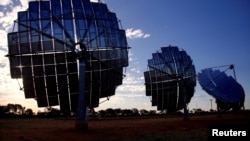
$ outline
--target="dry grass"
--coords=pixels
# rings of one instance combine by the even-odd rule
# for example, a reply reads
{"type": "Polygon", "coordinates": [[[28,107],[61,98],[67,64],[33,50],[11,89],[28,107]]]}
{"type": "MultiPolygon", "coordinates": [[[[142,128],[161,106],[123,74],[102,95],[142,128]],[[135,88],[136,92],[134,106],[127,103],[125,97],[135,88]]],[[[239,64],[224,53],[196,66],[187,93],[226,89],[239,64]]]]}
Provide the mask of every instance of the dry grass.
{"type": "Polygon", "coordinates": [[[235,125],[240,126],[249,126],[250,120],[250,114],[239,114],[235,115],[231,114],[227,114],[220,117],[217,115],[195,116],[190,117],[190,121],[184,121],[182,117],[175,117],[153,118],[139,119],[101,120],[90,120],[88,124],[89,124],[89,131],[83,131],[77,130],[74,128],[75,120],[51,119],[40,119],[36,118],[24,119],[0,119],[0,140],[3,141],[89,141],[87,140],[96,141],[102,141],[106,140],[115,141],[117,140],[122,141],[161,141],[165,140],[172,141],[176,141],[180,140],[187,141],[202,141],[207,140],[208,132],[208,126],[215,125],[225,125],[230,127],[235,125]]]}

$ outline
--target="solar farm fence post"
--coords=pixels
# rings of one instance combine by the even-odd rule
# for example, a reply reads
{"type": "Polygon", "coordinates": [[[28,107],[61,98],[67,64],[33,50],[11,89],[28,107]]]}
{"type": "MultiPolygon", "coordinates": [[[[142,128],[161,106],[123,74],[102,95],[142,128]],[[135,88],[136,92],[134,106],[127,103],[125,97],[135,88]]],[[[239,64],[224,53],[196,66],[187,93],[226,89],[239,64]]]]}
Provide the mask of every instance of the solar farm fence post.
{"type": "Polygon", "coordinates": [[[84,59],[80,58],[79,61],[79,93],[78,108],[77,119],[75,123],[75,127],[76,129],[87,130],[88,128],[88,106],[87,108],[86,103],[85,86],[85,67],[86,65],[84,59]]]}

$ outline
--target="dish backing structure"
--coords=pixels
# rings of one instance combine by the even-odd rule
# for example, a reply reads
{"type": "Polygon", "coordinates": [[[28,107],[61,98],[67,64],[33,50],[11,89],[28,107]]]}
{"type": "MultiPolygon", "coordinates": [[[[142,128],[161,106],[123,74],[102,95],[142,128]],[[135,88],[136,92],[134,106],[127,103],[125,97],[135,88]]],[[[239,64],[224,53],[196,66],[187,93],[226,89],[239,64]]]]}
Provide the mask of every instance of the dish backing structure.
{"type": "Polygon", "coordinates": [[[23,87],[25,98],[35,98],[39,107],[46,107],[59,105],[61,111],[65,113],[70,112],[77,112],[79,107],[85,107],[94,108],[99,106],[99,98],[108,97],[114,95],[117,86],[121,85],[124,76],[123,69],[128,66],[128,47],[125,32],[120,26],[116,14],[112,12],[108,9],[106,4],[90,2],[89,0],[48,0],[44,1],[30,1],[29,6],[27,10],[18,12],[18,17],[14,24],[15,31],[8,33],[8,56],[10,63],[11,78],[16,79],[22,78],[23,83],[23,87]]]}
{"type": "Polygon", "coordinates": [[[224,71],[222,71],[217,68],[219,67],[212,68],[208,68],[201,70],[202,71],[198,73],[198,80],[202,88],[210,95],[216,99],[216,100],[218,111],[227,111],[231,109],[236,111],[240,110],[240,108],[244,107],[245,95],[243,87],[236,81],[235,71],[234,69],[234,65],[226,65],[229,67],[224,71]],[[231,76],[226,74],[226,71],[230,69],[233,69],[234,73],[234,77],[231,76]]]}
{"type": "Polygon", "coordinates": [[[146,91],[146,95],[151,97],[152,106],[157,106],[157,110],[164,110],[168,113],[174,112],[180,110],[184,108],[184,113],[188,112],[187,111],[187,105],[191,99],[194,94],[196,83],[196,74],[195,67],[190,56],[186,52],[186,51],[175,46],[170,46],[166,47],[162,47],[160,52],[153,53],[152,56],[153,58],[148,60],[148,71],[144,72],[145,83],[146,91]]]}

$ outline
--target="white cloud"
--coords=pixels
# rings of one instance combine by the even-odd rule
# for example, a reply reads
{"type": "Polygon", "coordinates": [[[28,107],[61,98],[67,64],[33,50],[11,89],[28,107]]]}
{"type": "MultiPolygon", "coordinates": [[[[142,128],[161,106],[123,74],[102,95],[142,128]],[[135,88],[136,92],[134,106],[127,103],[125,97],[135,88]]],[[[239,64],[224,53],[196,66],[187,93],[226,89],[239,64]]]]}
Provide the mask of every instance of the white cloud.
{"type": "Polygon", "coordinates": [[[130,29],[126,29],[126,36],[131,39],[142,38],[148,38],[152,35],[144,33],[143,32],[141,29],[138,29],[128,28],[130,29]]]}
{"type": "Polygon", "coordinates": [[[148,38],[152,35],[149,34],[146,34],[142,37],[144,38],[148,38]]]}
{"type": "Polygon", "coordinates": [[[11,4],[12,4],[12,0],[1,0],[0,3],[0,5],[5,6],[11,4]]]}
{"type": "Polygon", "coordinates": [[[12,8],[11,11],[9,11],[5,14],[2,13],[1,15],[0,22],[0,27],[4,28],[3,29],[3,30],[8,31],[10,31],[12,29],[14,22],[15,19],[16,21],[17,17],[17,12],[22,11],[26,10],[25,9],[25,7],[21,6],[16,6],[12,8]]]}
{"type": "Polygon", "coordinates": [[[138,68],[131,68],[130,71],[133,72],[137,73],[141,73],[140,69],[138,68]]]}
{"type": "Polygon", "coordinates": [[[1,38],[0,42],[0,46],[4,46],[2,47],[7,46],[7,32],[3,30],[0,29],[0,40],[1,38]]]}
{"type": "MultiPolygon", "coordinates": [[[[7,33],[11,31],[13,26],[14,20],[18,19],[17,18],[17,12],[26,10],[28,6],[28,1],[30,0],[20,0],[21,5],[15,5],[13,0],[1,0],[0,3],[1,6],[4,6],[0,13],[0,69],[1,67],[0,76],[0,104],[15,103],[19,103],[23,105],[27,106],[30,108],[37,108],[35,100],[26,100],[24,96],[23,91],[19,91],[20,87],[16,79],[11,79],[10,73],[9,62],[8,58],[4,56],[7,54],[7,33]]],[[[19,80],[18,80],[21,86],[22,86],[21,82],[23,81],[19,80]]]]}
{"type": "Polygon", "coordinates": [[[4,15],[4,13],[2,12],[0,12],[0,17],[1,19],[4,15]]]}
{"type": "Polygon", "coordinates": [[[20,0],[20,2],[22,6],[22,7],[27,8],[28,8],[28,2],[31,1],[35,1],[33,0],[20,0]]]}
{"type": "Polygon", "coordinates": [[[99,3],[97,2],[105,3],[105,1],[103,0],[90,0],[90,2],[92,2],[99,3]]]}

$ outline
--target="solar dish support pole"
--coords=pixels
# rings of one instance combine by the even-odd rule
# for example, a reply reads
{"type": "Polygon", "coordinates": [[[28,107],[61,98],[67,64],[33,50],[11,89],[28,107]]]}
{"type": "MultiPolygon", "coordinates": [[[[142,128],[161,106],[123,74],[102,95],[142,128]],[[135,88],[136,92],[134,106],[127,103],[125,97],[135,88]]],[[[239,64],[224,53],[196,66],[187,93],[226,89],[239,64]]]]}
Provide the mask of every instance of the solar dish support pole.
{"type": "Polygon", "coordinates": [[[79,61],[79,93],[78,108],[77,119],[75,123],[75,128],[78,129],[83,130],[87,130],[88,128],[88,108],[86,103],[85,86],[85,70],[86,66],[85,61],[83,58],[80,58],[79,61]]]}
{"type": "Polygon", "coordinates": [[[187,107],[187,102],[186,97],[187,99],[186,92],[186,87],[184,83],[183,89],[183,93],[184,107],[184,120],[189,120],[189,113],[187,107]]]}

